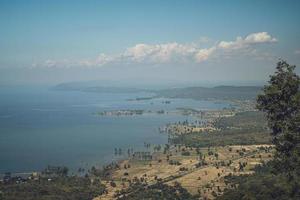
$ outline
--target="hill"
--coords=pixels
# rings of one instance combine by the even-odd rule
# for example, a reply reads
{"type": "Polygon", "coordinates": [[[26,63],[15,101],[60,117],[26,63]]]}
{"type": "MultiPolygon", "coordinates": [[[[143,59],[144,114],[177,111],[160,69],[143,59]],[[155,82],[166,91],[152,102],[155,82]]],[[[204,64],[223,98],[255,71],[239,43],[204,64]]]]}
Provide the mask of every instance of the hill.
{"type": "Polygon", "coordinates": [[[236,99],[242,100],[249,99],[255,99],[255,98],[260,91],[261,91],[262,87],[254,86],[219,86],[211,88],[201,87],[195,87],[179,88],[169,89],[157,91],[157,93],[159,96],[171,98],[190,98],[198,100],[205,99],[229,99],[227,100],[236,99]]]}
{"type": "Polygon", "coordinates": [[[199,100],[207,99],[211,99],[234,100],[232,99],[243,100],[254,99],[260,91],[261,91],[262,87],[256,86],[219,86],[211,88],[205,87],[196,87],[176,88],[157,90],[143,89],[135,88],[119,87],[115,86],[111,87],[104,85],[100,85],[94,82],[84,83],[86,82],[71,82],[69,83],[63,83],[55,86],[53,89],[66,91],[70,90],[74,90],[86,92],[111,93],[120,93],[124,92],[128,93],[143,92],[150,92],[155,94],[155,97],[176,98],[189,98],[199,100]]]}

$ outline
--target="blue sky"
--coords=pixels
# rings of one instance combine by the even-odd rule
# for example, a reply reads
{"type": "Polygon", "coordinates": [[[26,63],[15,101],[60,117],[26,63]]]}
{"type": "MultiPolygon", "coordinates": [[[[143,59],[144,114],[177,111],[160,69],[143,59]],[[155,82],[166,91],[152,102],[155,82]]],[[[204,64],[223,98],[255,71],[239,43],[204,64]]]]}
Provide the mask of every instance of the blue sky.
{"type": "Polygon", "coordinates": [[[54,0],[26,1],[0,0],[0,83],[10,84],[15,82],[26,83],[57,83],[67,81],[100,80],[132,82],[136,81],[157,82],[199,83],[208,82],[259,82],[268,79],[267,75],[271,73],[279,57],[286,59],[292,64],[300,65],[300,28],[299,24],[300,14],[300,1],[283,0],[215,1],[182,1],[178,0],[154,1],[114,1],[110,0],[88,1],[72,1],[54,0]]]}

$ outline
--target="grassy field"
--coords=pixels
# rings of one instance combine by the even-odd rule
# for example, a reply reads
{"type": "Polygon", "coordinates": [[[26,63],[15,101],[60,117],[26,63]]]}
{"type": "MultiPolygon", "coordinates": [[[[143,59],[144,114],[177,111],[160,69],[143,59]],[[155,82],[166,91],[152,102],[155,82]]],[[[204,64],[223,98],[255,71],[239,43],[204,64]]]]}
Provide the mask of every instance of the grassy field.
{"type": "Polygon", "coordinates": [[[200,195],[212,199],[216,196],[222,194],[225,188],[230,188],[235,186],[225,184],[224,177],[230,174],[235,175],[246,174],[250,174],[255,166],[267,161],[271,159],[273,150],[271,145],[237,145],[230,146],[207,148],[188,148],[181,146],[171,146],[167,152],[158,152],[154,154],[152,161],[143,161],[130,159],[123,161],[120,165],[120,169],[116,169],[113,173],[112,180],[104,182],[109,193],[96,198],[97,199],[115,199],[117,194],[126,193],[131,184],[138,181],[149,186],[159,183],[163,183],[169,185],[173,185],[179,183],[193,195],[200,195]],[[111,184],[112,181],[116,184],[111,184]]]}
{"type": "Polygon", "coordinates": [[[222,117],[215,120],[213,125],[216,130],[208,132],[193,132],[185,134],[173,136],[171,140],[172,144],[180,144],[193,147],[223,146],[228,145],[245,145],[264,144],[268,144],[271,142],[271,138],[269,132],[267,128],[267,123],[264,116],[261,112],[255,111],[250,111],[246,112],[242,112],[230,117],[222,117]]]}
{"type": "Polygon", "coordinates": [[[106,186],[108,193],[95,199],[115,199],[129,194],[133,197],[138,199],[138,196],[133,196],[133,193],[141,191],[141,188],[149,187],[161,184],[172,186],[179,184],[196,198],[201,196],[209,199],[213,199],[222,194],[225,189],[235,188],[236,186],[225,181],[225,177],[232,175],[237,175],[252,174],[254,167],[270,160],[271,160],[274,151],[272,146],[270,146],[270,137],[265,118],[262,113],[255,111],[249,111],[236,114],[232,116],[221,117],[214,121],[213,125],[216,129],[210,132],[200,131],[202,132],[192,131],[182,134],[173,134],[171,140],[172,145],[166,145],[161,151],[153,153],[152,160],[137,160],[132,158],[124,161],[120,164],[119,168],[114,170],[110,180],[103,182],[106,186]],[[139,190],[135,186],[140,185],[139,190]]]}

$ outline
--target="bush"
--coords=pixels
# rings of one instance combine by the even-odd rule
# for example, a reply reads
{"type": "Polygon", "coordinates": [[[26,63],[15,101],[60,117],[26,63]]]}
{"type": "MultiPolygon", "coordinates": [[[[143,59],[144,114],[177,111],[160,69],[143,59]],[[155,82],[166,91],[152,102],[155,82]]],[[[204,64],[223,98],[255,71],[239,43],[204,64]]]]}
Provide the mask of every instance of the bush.
{"type": "Polygon", "coordinates": [[[185,151],[180,154],[183,156],[190,156],[191,155],[189,151],[185,151]]]}

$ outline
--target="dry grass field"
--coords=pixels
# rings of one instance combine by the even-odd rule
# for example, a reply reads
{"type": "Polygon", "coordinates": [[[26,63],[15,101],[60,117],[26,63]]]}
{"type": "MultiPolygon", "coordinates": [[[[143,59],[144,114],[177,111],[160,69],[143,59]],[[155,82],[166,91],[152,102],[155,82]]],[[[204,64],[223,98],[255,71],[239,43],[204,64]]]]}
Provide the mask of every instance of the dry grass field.
{"type": "Polygon", "coordinates": [[[209,199],[214,199],[215,195],[220,195],[225,188],[235,187],[224,182],[224,176],[231,174],[234,175],[253,173],[253,167],[269,160],[272,158],[272,146],[268,145],[246,145],[244,146],[230,146],[220,147],[202,148],[198,149],[175,146],[171,146],[167,152],[155,152],[151,161],[136,160],[131,159],[120,162],[120,169],[114,170],[112,177],[113,182],[117,185],[114,187],[111,186],[111,181],[105,181],[102,183],[106,184],[108,193],[96,198],[97,200],[104,199],[114,199],[116,192],[127,188],[130,182],[138,179],[149,185],[155,184],[158,180],[171,185],[178,182],[192,194],[201,194],[201,196],[205,196],[209,199]],[[203,164],[196,165],[201,162],[203,164]]]}

